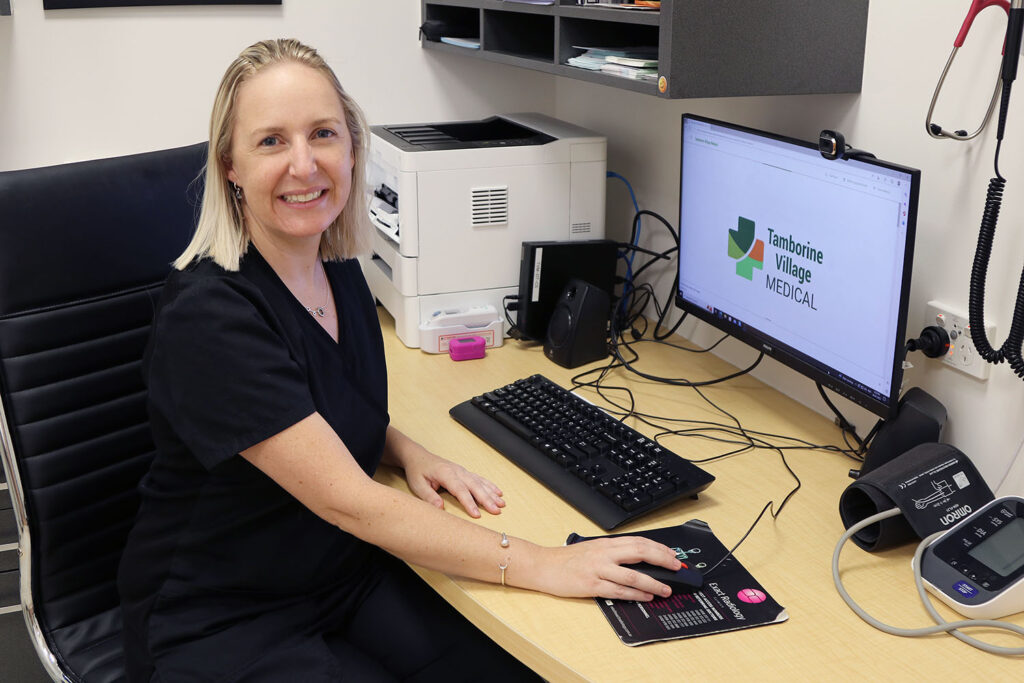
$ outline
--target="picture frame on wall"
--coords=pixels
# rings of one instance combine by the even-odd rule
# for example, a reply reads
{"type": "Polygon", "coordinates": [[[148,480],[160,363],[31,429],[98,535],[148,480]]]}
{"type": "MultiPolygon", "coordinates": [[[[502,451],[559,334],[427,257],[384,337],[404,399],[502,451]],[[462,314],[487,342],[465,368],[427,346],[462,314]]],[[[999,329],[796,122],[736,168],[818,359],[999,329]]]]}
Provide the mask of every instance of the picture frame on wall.
{"type": "Polygon", "coordinates": [[[76,9],[110,7],[131,7],[189,5],[281,5],[283,0],[43,0],[43,10],[76,9]]]}

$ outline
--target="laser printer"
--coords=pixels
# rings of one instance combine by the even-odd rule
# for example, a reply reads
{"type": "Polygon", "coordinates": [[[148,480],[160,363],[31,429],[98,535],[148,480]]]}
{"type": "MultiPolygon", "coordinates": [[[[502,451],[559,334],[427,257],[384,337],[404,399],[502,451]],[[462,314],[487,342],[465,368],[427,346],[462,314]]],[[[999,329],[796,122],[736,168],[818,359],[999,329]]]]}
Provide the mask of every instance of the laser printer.
{"type": "Polygon", "coordinates": [[[367,172],[370,218],[375,227],[372,255],[361,261],[371,292],[394,318],[397,335],[406,346],[444,353],[447,326],[459,333],[466,326],[500,331],[486,340],[490,346],[499,345],[506,330],[503,298],[518,293],[521,246],[524,241],[550,240],[571,241],[605,237],[606,137],[539,113],[497,115],[483,120],[421,124],[373,126],[367,172]]]}

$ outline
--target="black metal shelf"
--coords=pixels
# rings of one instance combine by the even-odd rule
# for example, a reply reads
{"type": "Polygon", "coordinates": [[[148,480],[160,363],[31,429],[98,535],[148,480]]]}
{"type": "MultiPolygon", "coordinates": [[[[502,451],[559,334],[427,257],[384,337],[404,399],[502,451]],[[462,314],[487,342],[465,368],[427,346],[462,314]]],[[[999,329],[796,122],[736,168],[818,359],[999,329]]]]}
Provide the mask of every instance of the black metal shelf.
{"type": "Polygon", "coordinates": [[[455,47],[422,37],[423,48],[521,67],[667,98],[683,98],[860,92],[868,6],[867,0],[776,0],[764,3],[743,3],[742,9],[735,0],[664,0],[660,12],[632,11],[579,5],[571,0],[558,0],[552,5],[536,5],[498,0],[421,0],[422,17],[450,24],[455,31],[480,41],[479,50],[455,47]],[[582,51],[573,47],[656,47],[659,65],[657,82],[632,79],[574,67],[565,62],[582,51]]]}

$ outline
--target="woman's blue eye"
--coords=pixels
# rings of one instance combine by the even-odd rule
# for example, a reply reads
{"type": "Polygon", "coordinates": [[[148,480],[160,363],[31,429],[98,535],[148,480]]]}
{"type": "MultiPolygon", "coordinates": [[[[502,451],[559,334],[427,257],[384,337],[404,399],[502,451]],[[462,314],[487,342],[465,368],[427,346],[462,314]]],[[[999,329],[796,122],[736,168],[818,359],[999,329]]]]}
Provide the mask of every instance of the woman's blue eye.
{"type": "Polygon", "coordinates": [[[272,137],[266,137],[259,142],[260,146],[272,146],[277,144],[276,138],[272,137]]]}
{"type": "Polygon", "coordinates": [[[321,138],[327,138],[335,136],[335,132],[329,129],[320,129],[315,132],[316,137],[321,138]]]}

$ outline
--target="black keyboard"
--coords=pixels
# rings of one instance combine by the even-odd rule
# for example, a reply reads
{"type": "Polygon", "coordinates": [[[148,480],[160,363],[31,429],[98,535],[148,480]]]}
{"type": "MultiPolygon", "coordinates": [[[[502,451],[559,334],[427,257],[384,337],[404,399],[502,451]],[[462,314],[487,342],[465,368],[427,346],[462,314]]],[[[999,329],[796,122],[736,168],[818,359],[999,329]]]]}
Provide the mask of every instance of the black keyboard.
{"type": "Polygon", "coordinates": [[[684,496],[694,496],[715,481],[713,476],[612,417],[602,410],[542,376],[534,375],[461,403],[450,410],[451,416],[607,531],[684,496]]]}

